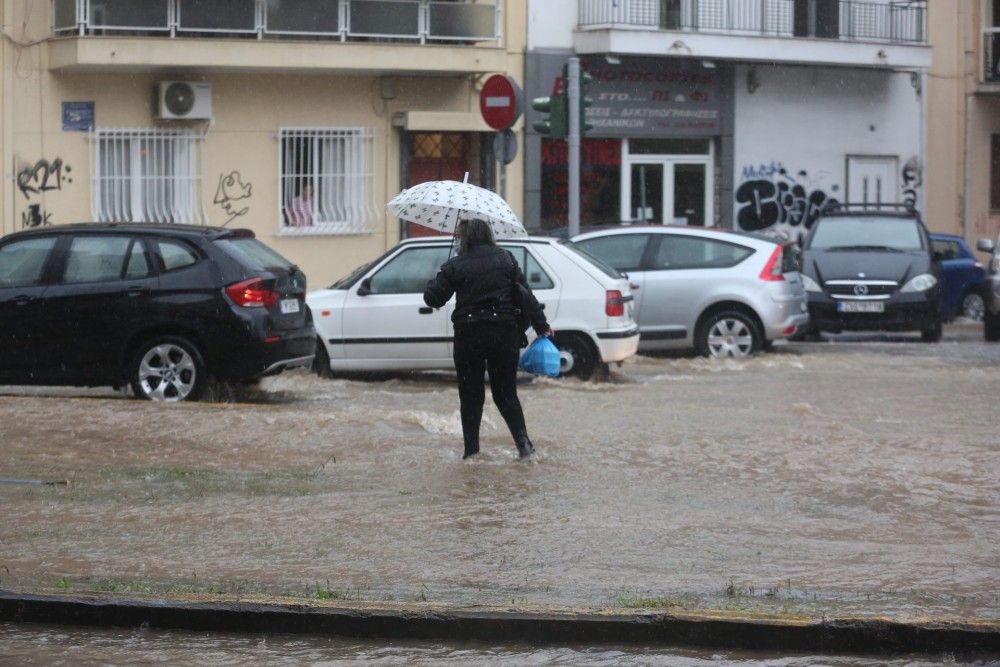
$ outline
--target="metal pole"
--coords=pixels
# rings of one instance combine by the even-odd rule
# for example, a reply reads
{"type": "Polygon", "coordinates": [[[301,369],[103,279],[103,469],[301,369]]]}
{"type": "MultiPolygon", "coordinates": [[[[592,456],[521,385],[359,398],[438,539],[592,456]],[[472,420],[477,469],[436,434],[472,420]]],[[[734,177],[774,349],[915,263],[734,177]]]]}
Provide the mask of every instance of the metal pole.
{"type": "Polygon", "coordinates": [[[568,187],[569,191],[568,212],[568,234],[570,238],[579,233],[580,229],[580,78],[580,61],[578,57],[570,57],[568,62],[567,75],[568,80],[567,84],[568,100],[567,108],[568,122],[568,187]]]}

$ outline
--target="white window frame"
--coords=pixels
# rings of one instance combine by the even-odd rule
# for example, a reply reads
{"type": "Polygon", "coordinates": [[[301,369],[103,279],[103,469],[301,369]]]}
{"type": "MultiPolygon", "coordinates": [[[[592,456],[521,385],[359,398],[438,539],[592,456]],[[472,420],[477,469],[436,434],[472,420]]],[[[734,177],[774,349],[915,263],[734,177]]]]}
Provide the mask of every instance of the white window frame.
{"type": "Polygon", "coordinates": [[[204,224],[207,218],[202,203],[202,135],[190,129],[138,128],[103,128],[92,130],[91,138],[92,219],[99,222],[136,222],[204,224]]]}
{"type": "Polygon", "coordinates": [[[372,233],[375,214],[373,202],[374,178],[374,130],[364,127],[281,127],[278,134],[278,236],[344,235],[372,233]],[[310,224],[296,225],[291,205],[305,183],[312,185],[310,224]]]}

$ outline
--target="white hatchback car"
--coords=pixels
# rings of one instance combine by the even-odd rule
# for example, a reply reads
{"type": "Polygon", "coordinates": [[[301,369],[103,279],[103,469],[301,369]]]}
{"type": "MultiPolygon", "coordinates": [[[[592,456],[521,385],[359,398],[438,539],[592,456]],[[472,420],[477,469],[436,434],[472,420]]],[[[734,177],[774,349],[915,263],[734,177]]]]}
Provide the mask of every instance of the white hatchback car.
{"type": "MultiPolygon", "coordinates": [[[[424,370],[454,368],[452,356],[453,329],[450,317],[454,309],[454,297],[443,309],[428,308],[423,301],[423,290],[452,252],[451,237],[433,237],[404,241],[374,261],[360,267],[329,287],[308,293],[305,301],[312,311],[317,332],[316,367],[325,372],[326,365],[332,371],[424,370]]],[[[584,255],[570,245],[553,239],[529,237],[498,242],[515,256],[556,335],[554,341],[561,353],[561,373],[587,379],[599,365],[622,361],[636,353],[640,334],[632,315],[633,301],[628,280],[614,269],[584,255]]]]}

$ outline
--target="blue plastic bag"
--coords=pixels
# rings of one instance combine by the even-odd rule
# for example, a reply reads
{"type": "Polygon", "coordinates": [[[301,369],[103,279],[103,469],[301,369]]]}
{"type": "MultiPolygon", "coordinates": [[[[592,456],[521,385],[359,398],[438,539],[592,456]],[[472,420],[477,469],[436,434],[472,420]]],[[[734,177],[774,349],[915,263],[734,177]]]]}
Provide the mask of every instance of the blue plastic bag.
{"type": "Polygon", "coordinates": [[[524,351],[521,356],[519,366],[524,371],[537,375],[543,375],[551,377],[558,377],[560,370],[560,354],[558,349],[547,336],[542,336],[535,339],[524,351]]]}

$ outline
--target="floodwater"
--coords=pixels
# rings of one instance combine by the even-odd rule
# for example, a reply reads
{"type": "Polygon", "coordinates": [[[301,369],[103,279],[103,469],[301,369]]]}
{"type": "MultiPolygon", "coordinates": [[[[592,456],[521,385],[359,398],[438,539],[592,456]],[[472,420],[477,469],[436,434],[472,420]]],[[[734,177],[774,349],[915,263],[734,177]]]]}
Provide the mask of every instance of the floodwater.
{"type": "Polygon", "coordinates": [[[981,327],[950,327],[941,345],[846,337],[834,342],[785,345],[748,362],[640,356],[616,371],[611,383],[535,380],[519,388],[538,456],[521,463],[494,407],[488,404],[480,458],[463,463],[455,379],[449,374],[323,380],[303,372],[280,375],[233,402],[162,406],[123,398],[109,391],[4,388],[0,401],[0,478],[69,480],[68,486],[0,486],[0,588],[127,593],[275,594],[324,599],[528,606],[721,609],[750,612],[1000,618],[1000,437],[998,433],[1000,346],[981,343],[981,327]]]}
{"type": "Polygon", "coordinates": [[[896,656],[891,658],[844,656],[779,656],[762,652],[680,650],[637,646],[565,647],[536,647],[516,644],[502,645],[458,643],[364,641],[283,635],[251,636],[210,633],[167,632],[146,629],[128,630],[103,630],[5,624],[0,623],[0,664],[88,665],[95,664],[242,665],[248,664],[337,666],[362,664],[388,666],[455,665],[465,667],[483,667],[505,665],[568,665],[579,667],[937,667],[944,665],[990,665],[989,659],[963,661],[949,655],[896,656]]]}

